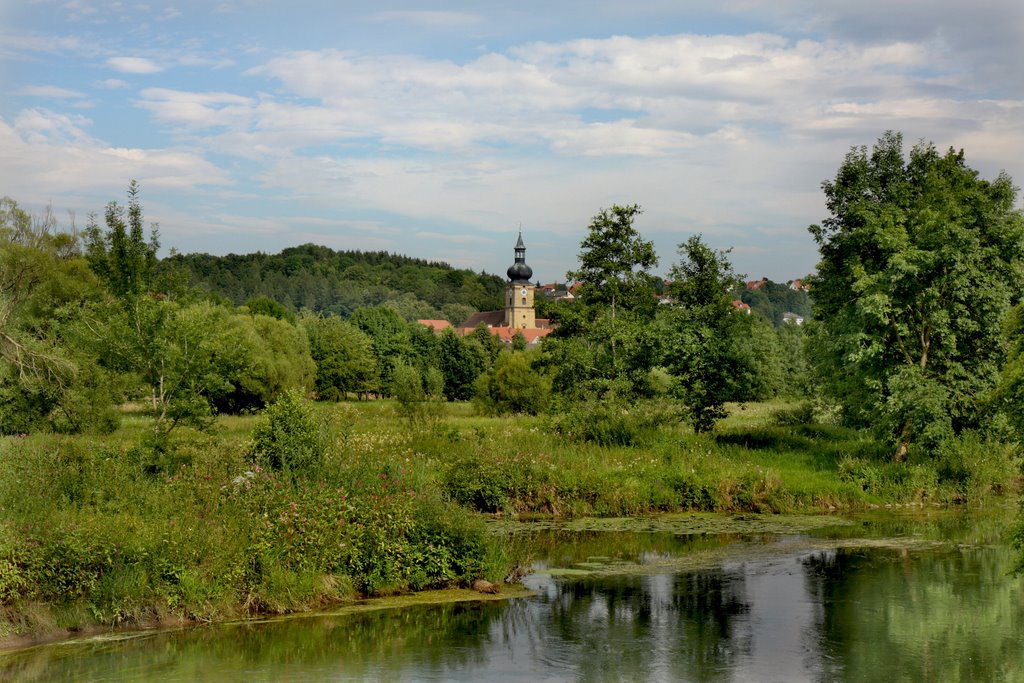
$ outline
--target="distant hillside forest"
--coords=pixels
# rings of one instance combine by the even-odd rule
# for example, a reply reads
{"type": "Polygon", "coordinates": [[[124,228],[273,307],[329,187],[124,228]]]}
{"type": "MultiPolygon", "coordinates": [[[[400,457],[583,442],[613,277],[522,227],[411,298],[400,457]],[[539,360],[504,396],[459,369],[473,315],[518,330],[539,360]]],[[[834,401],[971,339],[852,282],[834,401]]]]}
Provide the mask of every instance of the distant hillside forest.
{"type": "Polygon", "coordinates": [[[794,313],[805,319],[809,319],[811,315],[811,302],[808,292],[799,288],[795,289],[784,283],[778,283],[765,279],[746,284],[733,292],[734,296],[750,306],[753,311],[762,315],[770,320],[776,328],[783,324],[783,317],[785,313],[794,313]]]}
{"type": "Polygon", "coordinates": [[[348,317],[358,308],[384,305],[395,310],[406,319],[446,319],[457,325],[475,311],[501,309],[504,281],[497,276],[454,268],[447,264],[382,252],[336,251],[324,246],[305,244],[273,254],[256,253],[243,255],[175,254],[161,261],[161,269],[187,276],[189,284],[241,305],[254,298],[268,297],[297,312],[302,309],[348,317]]]}
{"type": "MultiPolygon", "coordinates": [[[[305,244],[285,249],[277,254],[256,253],[241,255],[175,254],[161,261],[160,269],[186,277],[189,284],[240,305],[261,297],[268,297],[294,312],[306,309],[319,313],[331,313],[347,318],[358,308],[385,306],[394,309],[406,320],[427,319],[445,319],[457,325],[477,311],[502,309],[504,280],[499,276],[453,268],[449,264],[383,252],[337,251],[324,246],[305,244]]],[[[732,294],[779,327],[788,311],[808,319],[811,314],[810,298],[806,291],[764,279],[735,289],[732,294]]],[[[659,292],[665,288],[660,278],[654,278],[654,289],[659,292]]],[[[546,311],[542,298],[538,303],[546,311]]]]}

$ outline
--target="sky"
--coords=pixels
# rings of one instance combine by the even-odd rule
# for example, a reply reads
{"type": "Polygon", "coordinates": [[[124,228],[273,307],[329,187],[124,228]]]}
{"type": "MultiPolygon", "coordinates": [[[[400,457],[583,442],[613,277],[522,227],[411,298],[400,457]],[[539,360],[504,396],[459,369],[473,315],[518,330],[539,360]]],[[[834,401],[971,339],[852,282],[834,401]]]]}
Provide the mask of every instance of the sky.
{"type": "Polygon", "coordinates": [[[1021,183],[1024,168],[1024,1],[865,0],[837,2],[805,0],[706,0],[405,2],[341,0],[188,0],[173,3],[94,0],[0,0],[0,193],[39,213],[49,204],[64,224],[82,227],[111,200],[124,203],[129,180],[139,181],[146,220],[158,223],[164,252],[250,253],[312,242],[338,249],[383,250],[503,275],[521,228],[536,280],[564,281],[595,213],[614,204],[642,206],[634,227],[657,247],[662,275],[679,259],[676,247],[697,232],[714,248],[727,249],[737,273],[784,282],[813,272],[818,251],[806,228],[826,217],[821,182],[833,177],[851,147],[870,146],[888,129],[902,132],[908,148],[921,140],[965,151],[967,163],[989,179],[1004,170],[1021,183]]]}

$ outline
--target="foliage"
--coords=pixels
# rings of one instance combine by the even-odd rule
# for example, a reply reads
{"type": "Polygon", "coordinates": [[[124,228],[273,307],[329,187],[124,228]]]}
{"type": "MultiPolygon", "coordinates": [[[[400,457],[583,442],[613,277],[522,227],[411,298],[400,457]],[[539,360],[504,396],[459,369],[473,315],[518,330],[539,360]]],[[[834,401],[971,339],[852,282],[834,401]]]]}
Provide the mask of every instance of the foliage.
{"type": "Polygon", "coordinates": [[[811,301],[810,297],[804,289],[795,289],[784,283],[777,283],[765,278],[760,281],[754,289],[746,285],[734,291],[734,295],[744,303],[748,304],[753,312],[759,314],[769,320],[777,329],[783,325],[783,317],[785,313],[792,312],[806,319],[810,318],[812,314],[811,301]]]}
{"type": "Polygon", "coordinates": [[[116,392],[111,375],[96,367],[94,357],[73,343],[68,334],[68,322],[78,316],[80,309],[100,296],[100,286],[81,256],[79,242],[74,232],[61,232],[51,212],[35,217],[21,209],[13,199],[0,199],[0,398],[0,433],[21,433],[43,428],[70,432],[89,431],[108,431],[116,426],[116,416],[112,407],[116,392]]]}
{"type": "Polygon", "coordinates": [[[697,234],[678,246],[682,261],[672,267],[670,293],[676,303],[662,314],[659,321],[663,340],[663,365],[676,380],[674,391],[688,411],[690,421],[698,432],[710,430],[725,414],[724,403],[733,397],[736,369],[732,345],[739,315],[734,313],[727,293],[736,281],[725,251],[714,251],[697,234]]]}
{"type": "Polygon", "coordinates": [[[566,276],[579,281],[578,297],[572,305],[558,308],[555,316],[560,327],[546,339],[543,347],[547,356],[541,363],[553,374],[553,384],[557,391],[566,390],[575,396],[590,394],[598,397],[643,395],[647,389],[646,379],[653,365],[652,339],[647,327],[655,312],[654,279],[648,271],[658,263],[652,242],[642,239],[632,223],[641,210],[637,205],[622,206],[614,205],[594,216],[579,254],[580,268],[566,276]]]}
{"type": "Polygon", "coordinates": [[[89,223],[84,233],[86,245],[86,256],[92,269],[106,284],[115,297],[131,300],[150,292],[156,275],[157,255],[159,242],[157,226],[151,225],[148,242],[144,234],[142,209],[139,200],[139,185],[133,180],[129,183],[127,208],[112,202],[108,204],[104,214],[106,231],[101,230],[95,219],[95,215],[90,215],[89,223]]]}
{"type": "Polygon", "coordinates": [[[127,305],[103,305],[95,307],[84,315],[78,327],[78,335],[96,346],[106,368],[137,376],[154,416],[154,431],[168,433],[181,423],[201,427],[209,425],[218,404],[224,405],[235,391],[235,384],[247,373],[252,376],[252,364],[260,341],[242,319],[223,307],[204,302],[182,305],[172,301],[141,297],[127,305]]]}
{"type": "MultiPolygon", "coordinates": [[[[252,431],[266,416],[226,416],[212,434],[181,429],[166,437],[163,464],[147,473],[152,463],[135,457],[141,436],[149,432],[145,417],[130,415],[113,435],[68,437],[45,434],[0,438],[0,603],[0,627],[20,633],[103,625],[149,625],[171,618],[225,620],[248,614],[314,609],[365,594],[470,584],[477,577],[500,580],[513,560],[524,560],[508,537],[493,533],[474,510],[601,516],[645,515],[640,524],[650,525],[649,512],[694,510],[763,511],[855,509],[871,504],[961,500],[954,478],[942,481],[934,460],[887,461],[885,445],[849,428],[818,424],[774,425],[771,416],[785,406],[779,402],[735,407],[711,437],[680,426],[671,403],[617,406],[639,421],[662,415],[629,446],[604,446],[551,433],[539,417],[485,418],[462,405],[450,406],[434,426],[412,430],[394,417],[392,401],[369,401],[344,405],[345,425],[338,424],[338,405],[301,403],[315,419],[345,433],[325,442],[318,477],[296,476],[251,462],[252,431]]],[[[989,445],[981,435],[950,463],[970,465],[989,445]]],[[[1003,462],[995,453],[985,469],[1003,462]]],[[[982,485],[976,496],[995,492],[982,485]]],[[[985,474],[974,481],[997,481],[985,474]]]]}
{"type": "Polygon", "coordinates": [[[740,402],[768,400],[783,392],[785,367],[780,342],[780,332],[773,328],[769,321],[758,315],[748,315],[735,312],[729,316],[725,330],[728,334],[729,342],[724,362],[730,369],[729,387],[726,400],[740,402]]]}
{"type": "Polygon", "coordinates": [[[439,361],[438,366],[444,378],[444,395],[448,401],[465,400],[472,398],[474,383],[487,364],[487,353],[476,340],[460,338],[450,327],[440,335],[439,346],[439,361]]]}
{"type": "Polygon", "coordinates": [[[1002,173],[993,181],[982,180],[965,162],[963,152],[938,153],[932,144],[918,143],[904,160],[901,135],[889,132],[878,141],[869,156],[866,147],[850,150],[833,181],[822,183],[830,216],[810,229],[822,256],[817,276],[812,279],[815,325],[811,353],[824,388],[842,405],[851,424],[880,425],[896,447],[895,458],[903,459],[914,442],[924,443],[977,426],[981,415],[976,399],[995,385],[1004,352],[999,335],[1001,321],[1022,291],[1024,220],[1014,206],[1016,192],[1009,177],[1002,173]]]}
{"type": "Polygon", "coordinates": [[[606,401],[575,402],[551,418],[550,423],[554,431],[578,442],[591,442],[601,446],[640,446],[649,444],[660,426],[679,421],[679,416],[672,406],[660,403],[627,404],[621,401],[606,401]]]}
{"type": "Polygon", "coordinates": [[[484,369],[491,369],[501,356],[505,355],[506,350],[505,346],[499,338],[490,332],[485,324],[481,323],[474,328],[466,338],[466,340],[476,342],[483,351],[484,369]]]}
{"type": "Polygon", "coordinates": [[[233,387],[226,395],[213,397],[213,405],[218,412],[238,412],[263,408],[271,401],[289,390],[303,391],[313,385],[316,367],[312,358],[305,331],[281,319],[259,314],[247,316],[236,316],[232,323],[240,325],[239,335],[247,338],[249,357],[247,361],[227,378],[233,387]]]}
{"type": "Polygon", "coordinates": [[[792,398],[802,398],[811,396],[814,392],[814,384],[811,370],[805,350],[806,327],[802,325],[783,325],[776,329],[781,369],[781,381],[779,389],[780,395],[792,398]]]}
{"type": "Polygon", "coordinates": [[[376,359],[371,338],[358,327],[333,315],[323,316],[304,316],[301,321],[309,339],[311,354],[316,366],[314,387],[318,397],[324,400],[343,400],[349,392],[361,395],[380,390],[376,359]]]}
{"type": "Polygon", "coordinates": [[[484,373],[477,379],[473,399],[473,403],[481,413],[489,415],[524,413],[535,415],[544,411],[549,403],[550,387],[548,381],[531,367],[530,360],[524,352],[509,353],[500,356],[492,369],[484,373]]]}
{"type": "Polygon", "coordinates": [[[385,307],[358,308],[349,320],[369,337],[377,364],[382,389],[386,394],[392,391],[393,372],[396,365],[413,356],[414,349],[411,343],[411,328],[394,309],[385,307]]]}
{"type": "Polygon", "coordinates": [[[614,205],[608,209],[603,209],[592,219],[587,237],[582,241],[579,256],[580,268],[567,274],[568,278],[576,280],[580,283],[579,298],[586,304],[597,304],[609,307],[614,319],[618,307],[636,308],[650,302],[651,281],[647,271],[658,263],[652,242],[643,240],[633,226],[634,219],[643,211],[636,204],[625,206],[614,205]]]}
{"type": "Polygon", "coordinates": [[[1006,360],[997,385],[986,401],[989,410],[999,415],[1010,424],[1020,442],[1020,434],[1024,433],[1024,304],[1018,304],[1008,315],[1003,324],[1003,337],[1007,350],[1006,360]]]}
{"type": "Polygon", "coordinates": [[[308,309],[316,313],[349,317],[356,309],[386,305],[408,320],[420,318],[444,318],[458,324],[476,310],[493,310],[500,306],[505,284],[499,277],[452,267],[446,264],[380,252],[338,251],[322,246],[308,244],[285,249],[278,254],[255,253],[243,255],[214,256],[206,254],[175,255],[163,260],[158,267],[162,270],[174,267],[187,274],[192,283],[203,290],[225,297],[236,305],[261,296],[269,298],[291,311],[308,309]]]}
{"type": "Polygon", "coordinates": [[[1020,476],[1022,463],[1019,445],[1003,443],[986,437],[974,430],[966,430],[953,438],[947,439],[940,444],[935,455],[935,464],[939,483],[956,491],[959,499],[964,502],[980,502],[990,493],[1000,493],[1012,486],[1015,478],[1020,476]]]}
{"type": "Polygon", "coordinates": [[[318,473],[326,447],[324,429],[308,402],[295,391],[287,391],[264,410],[252,433],[251,455],[261,466],[274,471],[282,471],[293,477],[313,477],[318,473]]]}
{"type": "Polygon", "coordinates": [[[392,383],[392,392],[398,404],[398,412],[411,421],[421,421],[432,417],[434,412],[427,400],[432,397],[425,390],[424,379],[416,368],[402,363],[395,367],[392,383]]]}
{"type": "Polygon", "coordinates": [[[295,323],[296,319],[295,314],[284,306],[266,295],[249,298],[244,305],[248,312],[254,315],[264,315],[291,323],[295,323]]]}

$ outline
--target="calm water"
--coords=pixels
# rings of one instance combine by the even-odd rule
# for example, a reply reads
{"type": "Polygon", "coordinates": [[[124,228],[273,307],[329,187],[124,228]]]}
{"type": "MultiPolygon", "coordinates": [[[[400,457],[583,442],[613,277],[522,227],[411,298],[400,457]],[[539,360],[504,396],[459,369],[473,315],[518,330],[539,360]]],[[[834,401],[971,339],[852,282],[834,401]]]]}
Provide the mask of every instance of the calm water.
{"type": "Polygon", "coordinates": [[[857,520],[854,524],[805,535],[689,536],[670,533],[579,532],[544,531],[523,536],[542,570],[526,579],[536,596],[494,603],[461,603],[344,615],[310,617],[146,635],[127,640],[56,644],[0,656],[0,679],[22,681],[449,681],[1024,681],[1024,582],[1006,576],[1011,554],[998,542],[1003,523],[974,515],[945,515],[914,518],[891,516],[857,520]]]}

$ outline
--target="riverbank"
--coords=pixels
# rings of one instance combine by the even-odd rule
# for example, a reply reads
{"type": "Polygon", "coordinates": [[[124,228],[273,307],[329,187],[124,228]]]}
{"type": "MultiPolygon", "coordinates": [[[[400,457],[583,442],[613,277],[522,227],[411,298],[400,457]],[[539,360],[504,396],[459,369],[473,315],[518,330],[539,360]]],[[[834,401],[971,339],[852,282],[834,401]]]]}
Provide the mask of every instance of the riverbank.
{"type": "Polygon", "coordinates": [[[494,597],[464,590],[428,592],[364,601],[339,609],[237,621],[209,627],[109,632],[0,654],[0,679],[13,681],[96,680],[125,677],[181,681],[303,678],[317,680],[342,672],[349,679],[535,680],[549,678],[606,678],[609,670],[621,680],[675,680],[734,671],[742,678],[776,677],[781,680],[841,679],[853,669],[859,681],[878,677],[878,653],[913,679],[953,680],[1006,680],[1021,667],[1021,580],[1006,575],[1012,558],[1003,540],[1013,507],[996,500],[982,507],[867,512],[837,515],[777,515],[686,513],[639,518],[514,521],[507,517],[489,522],[518,541],[535,563],[536,572],[494,597]],[[527,597],[507,603],[495,597],[527,597]],[[663,663],[675,661],[669,676],[663,663]]]}
{"type": "Polygon", "coordinates": [[[784,405],[739,405],[713,435],[698,435],[676,424],[641,433],[630,446],[600,446],[559,433],[546,418],[486,418],[473,415],[468,405],[436,404],[434,418],[412,422],[398,416],[393,403],[319,404],[327,446],[318,468],[304,476],[260,468],[252,461],[250,437],[257,417],[222,418],[210,434],[182,430],[157,447],[147,440],[148,422],[142,415],[127,416],[120,431],[106,437],[32,436],[0,439],[0,602],[3,606],[0,639],[74,633],[93,627],[140,627],[176,620],[205,622],[318,609],[370,596],[468,585],[478,578],[500,583],[518,560],[515,547],[486,525],[486,518],[539,514],[564,518],[626,516],[678,511],[793,512],[852,510],[887,504],[946,505],[1006,483],[942,479],[938,468],[915,462],[891,464],[878,444],[862,434],[825,425],[780,425],[784,405]]]}

